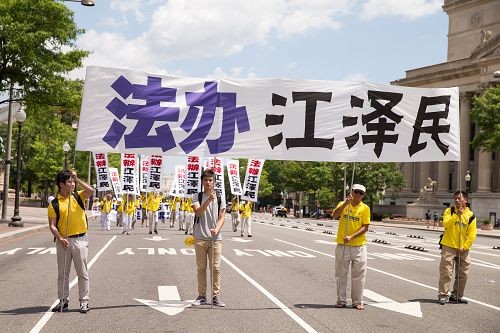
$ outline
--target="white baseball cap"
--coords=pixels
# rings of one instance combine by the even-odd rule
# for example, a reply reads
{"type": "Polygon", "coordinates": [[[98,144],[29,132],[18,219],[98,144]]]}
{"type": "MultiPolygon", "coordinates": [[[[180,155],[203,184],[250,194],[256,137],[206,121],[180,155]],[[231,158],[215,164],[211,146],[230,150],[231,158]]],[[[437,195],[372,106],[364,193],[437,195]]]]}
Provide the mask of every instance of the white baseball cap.
{"type": "Polygon", "coordinates": [[[355,190],[360,190],[364,192],[366,192],[366,190],[365,186],[358,184],[354,184],[352,187],[353,192],[355,190]]]}

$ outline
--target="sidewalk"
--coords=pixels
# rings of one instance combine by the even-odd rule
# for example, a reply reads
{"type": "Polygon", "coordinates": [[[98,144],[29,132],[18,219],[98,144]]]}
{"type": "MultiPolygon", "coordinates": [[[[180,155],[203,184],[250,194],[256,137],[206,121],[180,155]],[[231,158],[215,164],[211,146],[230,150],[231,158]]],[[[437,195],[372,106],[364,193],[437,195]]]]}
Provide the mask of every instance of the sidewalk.
{"type": "Polygon", "coordinates": [[[18,234],[23,233],[31,232],[42,228],[46,228],[47,233],[49,233],[48,227],[47,208],[35,207],[27,207],[21,206],[19,214],[21,218],[21,222],[23,223],[23,227],[11,227],[7,224],[11,222],[11,218],[14,213],[14,207],[9,205],[7,208],[6,220],[0,220],[0,239],[18,234]]]}

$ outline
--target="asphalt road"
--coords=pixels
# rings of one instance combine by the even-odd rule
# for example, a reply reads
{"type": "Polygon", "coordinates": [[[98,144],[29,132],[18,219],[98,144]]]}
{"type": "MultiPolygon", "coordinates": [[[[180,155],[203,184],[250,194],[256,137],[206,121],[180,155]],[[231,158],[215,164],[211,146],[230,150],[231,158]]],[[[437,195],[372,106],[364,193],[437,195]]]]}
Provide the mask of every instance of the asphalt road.
{"type": "MultiPolygon", "coordinates": [[[[448,304],[444,306],[437,304],[437,290],[439,255],[436,232],[375,226],[368,233],[368,272],[365,295],[366,310],[334,309],[336,299],[334,273],[334,239],[337,228],[337,222],[309,220],[278,218],[256,214],[253,223],[253,238],[242,237],[232,231],[228,214],[224,228],[221,298],[228,307],[191,306],[191,301],[197,297],[194,250],[184,245],[184,232],[168,228],[168,224],[161,224],[158,236],[147,234],[147,228],[139,226],[127,237],[116,226],[110,231],[101,231],[97,222],[90,222],[89,260],[91,293],[90,312],[84,315],[78,312],[78,287],[73,282],[70,292],[70,311],[62,314],[48,311],[56,302],[56,263],[54,243],[48,228],[0,239],[0,330],[4,332],[302,332],[402,332],[498,332],[500,325],[500,251],[492,248],[500,245],[500,238],[478,236],[472,253],[473,263],[466,291],[469,305],[448,304]],[[421,247],[426,251],[406,249],[406,245],[421,247]]],[[[70,282],[75,276],[73,266],[70,282]]]]}

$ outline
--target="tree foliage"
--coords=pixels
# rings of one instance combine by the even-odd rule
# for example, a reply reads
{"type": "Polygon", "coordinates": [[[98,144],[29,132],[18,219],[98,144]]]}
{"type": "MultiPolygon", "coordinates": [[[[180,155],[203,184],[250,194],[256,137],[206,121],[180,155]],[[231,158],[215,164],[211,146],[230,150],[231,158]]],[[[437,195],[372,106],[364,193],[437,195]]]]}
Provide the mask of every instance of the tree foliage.
{"type": "Polygon", "coordinates": [[[482,95],[473,97],[473,106],[470,113],[471,120],[480,127],[480,131],[476,135],[472,142],[472,146],[475,148],[490,152],[500,151],[500,85],[499,85],[488,88],[482,95]]]}
{"type": "MultiPolygon", "coordinates": [[[[81,66],[83,58],[89,53],[75,48],[75,40],[84,30],[78,29],[73,19],[73,13],[63,4],[57,1],[41,0],[1,0],[0,5],[0,93],[5,93],[12,83],[15,90],[15,99],[32,100],[40,104],[51,105],[66,105],[73,95],[73,87],[63,75],[81,66]]],[[[8,102],[8,99],[0,102],[0,104],[8,102]]]]}

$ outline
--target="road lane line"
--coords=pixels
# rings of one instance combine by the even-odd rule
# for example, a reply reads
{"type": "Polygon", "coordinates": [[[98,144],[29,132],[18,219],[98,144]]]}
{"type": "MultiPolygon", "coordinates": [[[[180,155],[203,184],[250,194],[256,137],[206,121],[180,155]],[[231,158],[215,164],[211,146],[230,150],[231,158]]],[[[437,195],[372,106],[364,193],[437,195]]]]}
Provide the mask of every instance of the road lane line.
{"type": "MultiPolygon", "coordinates": [[[[472,258],[472,264],[483,267],[493,269],[500,270],[500,266],[496,264],[472,258]]],[[[402,248],[391,245],[386,245],[372,242],[368,242],[367,245],[374,246],[383,247],[393,249],[397,249],[397,250],[415,254],[416,251],[414,250],[407,249],[403,247],[402,248]]],[[[305,232],[310,234],[314,234],[324,236],[331,238],[333,235],[327,235],[323,233],[314,231],[314,232],[298,229],[289,229],[291,230],[301,232],[305,232]]],[[[423,252],[419,255],[434,257],[435,258],[441,258],[441,254],[433,254],[429,252],[423,252]]],[[[265,225],[263,226],[282,228],[284,227],[273,225],[265,225]]],[[[439,251],[430,249],[429,251],[441,253],[439,251]]],[[[332,244],[336,244],[336,242],[332,240],[332,244]]],[[[301,246],[294,244],[292,244],[299,247],[301,246]]],[[[326,255],[324,252],[320,254],[326,255]]],[[[315,250],[309,249],[307,249],[313,251],[315,250]]],[[[477,253],[476,251],[472,253],[477,253]]]]}
{"type": "MultiPolygon", "coordinates": [[[[438,289],[434,287],[415,281],[387,272],[368,266],[367,265],[367,269],[373,270],[373,271],[393,277],[397,279],[417,285],[426,288],[436,291],[438,291],[438,289]]],[[[463,297],[470,302],[478,304],[495,310],[500,311],[500,307],[495,306],[481,301],[472,299],[467,297],[463,297]]],[[[327,256],[332,257],[332,255],[320,252],[303,246],[275,238],[277,241],[291,245],[327,256]]]]}
{"type": "MultiPolygon", "coordinates": [[[[41,331],[41,330],[45,325],[54,313],[52,310],[59,302],[59,300],[56,300],[34,327],[31,329],[30,333],[37,333],[41,331]]],[[[113,236],[99,251],[94,257],[88,264],[88,268],[89,270],[102,253],[108,248],[112,241],[117,238],[117,236],[113,236]]],[[[69,291],[77,283],[78,279],[78,277],[74,277],[76,278],[71,282],[69,286],[69,291]]]]}
{"type": "Polygon", "coordinates": [[[301,318],[280,301],[268,291],[253,279],[245,273],[239,268],[223,256],[220,257],[238,273],[244,278],[258,289],[262,293],[275,304],[279,307],[289,316],[296,322],[307,332],[318,332],[314,329],[301,318]]]}

